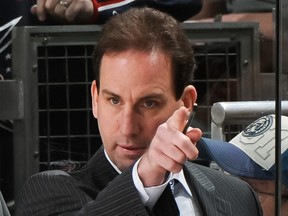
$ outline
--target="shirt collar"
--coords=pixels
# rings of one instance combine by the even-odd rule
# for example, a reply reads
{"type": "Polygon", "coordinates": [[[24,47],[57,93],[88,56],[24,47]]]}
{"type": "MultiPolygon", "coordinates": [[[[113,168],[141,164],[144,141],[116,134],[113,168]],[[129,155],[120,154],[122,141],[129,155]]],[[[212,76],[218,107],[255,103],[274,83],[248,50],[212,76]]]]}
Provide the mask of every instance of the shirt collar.
{"type": "Polygon", "coordinates": [[[105,156],[113,168],[120,174],[122,173],[119,169],[112,161],[109,157],[105,149],[104,148],[104,152],[105,156]]]}

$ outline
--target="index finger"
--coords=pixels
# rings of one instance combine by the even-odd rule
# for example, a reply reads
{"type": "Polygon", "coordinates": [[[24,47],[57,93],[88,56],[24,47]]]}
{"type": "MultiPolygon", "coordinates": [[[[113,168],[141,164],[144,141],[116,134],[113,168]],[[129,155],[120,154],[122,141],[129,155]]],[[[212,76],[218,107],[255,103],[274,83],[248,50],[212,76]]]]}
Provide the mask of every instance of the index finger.
{"type": "Polygon", "coordinates": [[[187,122],[187,118],[189,114],[189,113],[188,109],[184,107],[180,107],[179,109],[175,111],[171,117],[167,120],[167,126],[170,128],[180,131],[182,131],[184,127],[186,122],[187,122]]]}

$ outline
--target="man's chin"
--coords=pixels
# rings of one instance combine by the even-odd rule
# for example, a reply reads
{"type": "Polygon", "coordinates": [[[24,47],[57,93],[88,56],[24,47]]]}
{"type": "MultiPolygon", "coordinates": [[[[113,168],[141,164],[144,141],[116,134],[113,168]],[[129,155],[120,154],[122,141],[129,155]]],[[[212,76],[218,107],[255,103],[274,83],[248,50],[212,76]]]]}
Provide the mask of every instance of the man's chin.
{"type": "Polygon", "coordinates": [[[122,172],[133,165],[140,157],[136,158],[135,159],[133,158],[130,159],[126,158],[120,161],[118,160],[117,166],[119,170],[123,171],[122,172]]]}

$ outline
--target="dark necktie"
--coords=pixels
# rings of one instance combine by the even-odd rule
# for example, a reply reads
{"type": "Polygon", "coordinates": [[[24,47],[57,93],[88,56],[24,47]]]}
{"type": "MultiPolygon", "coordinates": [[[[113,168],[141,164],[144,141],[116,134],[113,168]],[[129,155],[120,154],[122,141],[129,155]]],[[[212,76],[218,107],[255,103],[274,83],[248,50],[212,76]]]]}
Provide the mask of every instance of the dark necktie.
{"type": "Polygon", "coordinates": [[[171,188],[172,194],[173,194],[178,207],[181,214],[181,216],[188,216],[199,215],[198,209],[193,206],[196,204],[194,200],[193,201],[193,197],[190,196],[183,186],[177,179],[174,179],[169,182],[171,188]]]}
{"type": "Polygon", "coordinates": [[[158,200],[155,205],[153,209],[153,213],[158,216],[176,216],[180,215],[179,212],[177,204],[173,195],[169,183],[158,200]]]}

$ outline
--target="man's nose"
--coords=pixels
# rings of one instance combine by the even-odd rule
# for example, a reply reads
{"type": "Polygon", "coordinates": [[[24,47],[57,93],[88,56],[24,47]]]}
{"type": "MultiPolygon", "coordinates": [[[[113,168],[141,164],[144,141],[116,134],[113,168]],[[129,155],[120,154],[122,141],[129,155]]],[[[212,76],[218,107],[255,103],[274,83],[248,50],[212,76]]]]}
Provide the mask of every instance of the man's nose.
{"type": "Polygon", "coordinates": [[[122,134],[126,136],[131,136],[137,134],[139,131],[139,114],[132,108],[126,108],[122,110],[121,119],[119,123],[120,125],[120,129],[122,134]]]}

